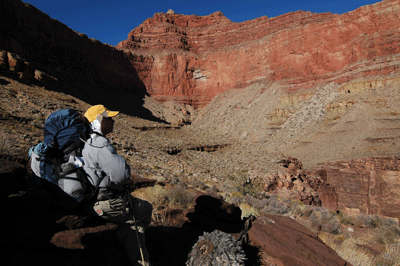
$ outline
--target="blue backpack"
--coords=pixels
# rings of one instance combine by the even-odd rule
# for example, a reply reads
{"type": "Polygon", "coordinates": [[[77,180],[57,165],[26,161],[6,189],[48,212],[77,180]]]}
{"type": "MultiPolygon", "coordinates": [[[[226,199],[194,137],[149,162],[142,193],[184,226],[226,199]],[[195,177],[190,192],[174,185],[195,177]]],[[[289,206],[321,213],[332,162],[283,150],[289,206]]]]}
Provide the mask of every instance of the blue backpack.
{"type": "Polygon", "coordinates": [[[89,132],[89,128],[84,118],[80,113],[73,109],[63,109],[50,114],[46,120],[44,126],[44,142],[37,145],[34,149],[40,158],[40,177],[59,187],[67,194],[73,198],[79,203],[90,193],[91,186],[82,167],[76,166],[76,160],[81,159],[83,146],[88,137],[89,132]]]}

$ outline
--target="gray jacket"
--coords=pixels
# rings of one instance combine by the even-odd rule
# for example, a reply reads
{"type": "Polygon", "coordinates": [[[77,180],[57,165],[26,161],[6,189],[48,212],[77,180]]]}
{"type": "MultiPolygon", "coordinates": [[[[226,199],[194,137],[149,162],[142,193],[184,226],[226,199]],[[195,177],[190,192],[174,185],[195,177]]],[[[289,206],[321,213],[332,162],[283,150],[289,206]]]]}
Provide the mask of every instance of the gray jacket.
{"type": "Polygon", "coordinates": [[[125,187],[124,186],[131,176],[130,167],[122,156],[118,155],[111,143],[106,137],[92,133],[90,137],[86,142],[82,151],[82,155],[84,162],[83,168],[93,186],[97,185],[100,179],[104,176],[99,186],[99,193],[98,200],[102,200],[112,198],[115,193],[119,193],[123,191],[125,187]]]}
{"type": "MultiPolygon", "coordinates": [[[[124,184],[130,179],[130,168],[123,157],[117,154],[114,148],[108,139],[102,135],[98,135],[93,133],[86,142],[82,151],[82,158],[80,158],[70,155],[70,162],[75,163],[76,167],[83,167],[83,169],[86,173],[89,180],[94,187],[96,187],[101,179],[97,199],[102,200],[113,198],[117,194],[119,194],[125,190],[124,184]],[[82,165],[81,161],[83,158],[83,165],[82,165]]],[[[76,199],[79,203],[85,196],[86,186],[73,178],[76,178],[76,173],[68,175],[68,178],[58,180],[58,186],[65,192],[76,199]]],[[[39,177],[41,177],[40,158],[34,151],[32,151],[31,162],[31,167],[34,173],[39,177]]]]}

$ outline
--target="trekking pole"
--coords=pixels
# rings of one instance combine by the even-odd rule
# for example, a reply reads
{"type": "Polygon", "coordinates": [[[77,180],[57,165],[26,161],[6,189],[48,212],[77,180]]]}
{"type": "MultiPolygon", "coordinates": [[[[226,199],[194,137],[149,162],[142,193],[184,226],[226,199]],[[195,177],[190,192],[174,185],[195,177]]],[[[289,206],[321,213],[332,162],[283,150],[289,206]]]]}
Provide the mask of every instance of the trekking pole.
{"type": "Polygon", "coordinates": [[[131,188],[127,188],[128,193],[127,198],[128,196],[129,203],[131,210],[132,218],[134,222],[135,230],[138,243],[139,248],[142,261],[142,264],[146,266],[143,252],[143,250],[140,239],[139,235],[138,230],[136,219],[133,212],[133,204],[131,194],[131,188]]]}

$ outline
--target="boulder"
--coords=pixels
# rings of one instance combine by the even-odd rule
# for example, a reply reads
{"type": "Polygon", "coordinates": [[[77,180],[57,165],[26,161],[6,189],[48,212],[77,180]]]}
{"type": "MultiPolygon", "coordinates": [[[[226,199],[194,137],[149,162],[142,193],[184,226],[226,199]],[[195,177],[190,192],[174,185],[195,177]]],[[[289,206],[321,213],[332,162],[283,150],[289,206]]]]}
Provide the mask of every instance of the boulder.
{"type": "Polygon", "coordinates": [[[340,257],[335,251],[325,244],[313,233],[289,217],[270,215],[264,214],[253,221],[250,229],[248,232],[249,244],[258,247],[262,252],[263,265],[277,265],[282,266],[291,265],[318,266],[316,265],[326,266],[330,265],[335,266],[349,266],[351,265],[340,257]]]}

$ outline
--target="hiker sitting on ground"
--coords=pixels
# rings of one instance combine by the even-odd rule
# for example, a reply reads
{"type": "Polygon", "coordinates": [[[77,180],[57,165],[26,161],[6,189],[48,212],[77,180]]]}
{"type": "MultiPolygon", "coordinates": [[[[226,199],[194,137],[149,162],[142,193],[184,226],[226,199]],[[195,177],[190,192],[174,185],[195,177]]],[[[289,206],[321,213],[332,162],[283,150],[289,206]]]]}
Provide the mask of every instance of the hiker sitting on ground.
{"type": "Polygon", "coordinates": [[[54,207],[65,209],[74,209],[79,206],[88,213],[119,224],[118,236],[128,252],[130,258],[134,265],[149,265],[148,255],[144,242],[144,232],[151,222],[152,206],[149,202],[132,197],[127,189],[127,184],[131,177],[130,167],[122,156],[118,155],[106,135],[113,131],[114,118],[119,112],[108,111],[103,105],[97,105],[89,108],[85,114],[86,119],[74,109],[65,109],[54,112],[46,120],[44,128],[44,142],[31,148],[29,152],[31,157],[31,168],[37,177],[41,187],[49,191],[54,196],[53,201],[54,207]],[[86,177],[94,189],[87,191],[86,177]],[[62,169],[65,165],[73,167],[66,170],[62,169]]]}
{"type": "Polygon", "coordinates": [[[149,202],[127,195],[130,199],[125,199],[122,194],[126,188],[125,185],[131,177],[130,168],[123,157],[117,154],[114,148],[110,142],[105,136],[113,131],[114,122],[112,117],[114,117],[119,113],[116,111],[109,111],[102,105],[96,105],[91,107],[86,111],[85,116],[91,124],[92,132],[82,151],[82,155],[84,162],[83,168],[92,180],[93,185],[97,183],[99,179],[103,178],[100,184],[97,200],[86,204],[85,209],[90,211],[93,214],[110,221],[122,223],[120,227],[119,236],[127,250],[132,262],[141,265],[142,261],[142,255],[144,256],[145,264],[149,266],[149,260],[147,251],[144,242],[144,232],[151,222],[152,206],[149,202]],[[141,251],[139,245],[135,229],[134,219],[136,219],[136,224],[140,238],[141,251]],[[129,209],[127,214],[127,207],[130,203],[131,199],[133,210],[129,209]]]}

